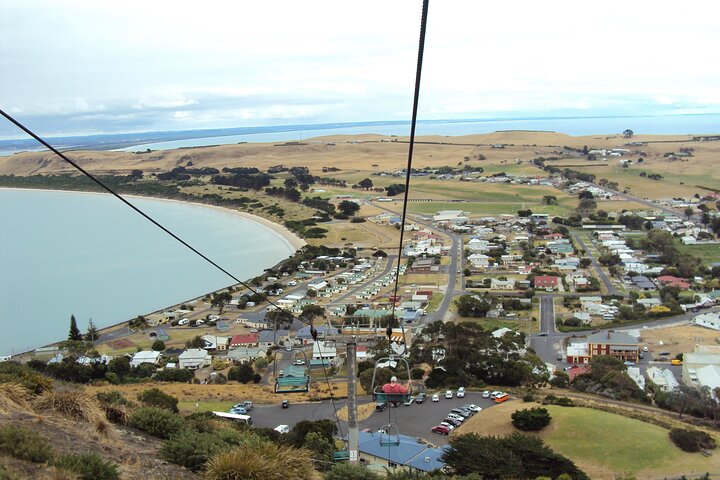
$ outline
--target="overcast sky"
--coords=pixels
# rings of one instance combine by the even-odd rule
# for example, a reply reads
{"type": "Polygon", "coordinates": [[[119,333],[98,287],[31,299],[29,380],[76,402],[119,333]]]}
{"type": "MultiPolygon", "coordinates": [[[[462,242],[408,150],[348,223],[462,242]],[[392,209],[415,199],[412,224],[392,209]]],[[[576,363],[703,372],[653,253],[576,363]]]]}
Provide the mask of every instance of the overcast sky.
{"type": "MultiPolygon", "coordinates": [[[[254,126],[264,125],[410,119],[421,0],[305,1],[194,1],[0,0],[0,106],[45,135],[254,126]]],[[[614,1],[595,2],[518,0],[510,2],[431,0],[420,103],[419,119],[439,119],[569,115],[582,116],[720,112],[720,64],[715,53],[720,41],[720,6],[714,2],[614,1]]],[[[0,138],[21,138],[5,120],[1,120],[0,138]]]]}

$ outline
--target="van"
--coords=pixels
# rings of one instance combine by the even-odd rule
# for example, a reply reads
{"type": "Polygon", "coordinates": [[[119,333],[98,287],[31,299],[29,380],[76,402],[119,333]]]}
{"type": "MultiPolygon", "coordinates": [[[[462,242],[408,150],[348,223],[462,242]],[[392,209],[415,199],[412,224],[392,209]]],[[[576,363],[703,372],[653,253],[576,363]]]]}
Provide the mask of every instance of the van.
{"type": "Polygon", "coordinates": [[[500,395],[495,397],[494,401],[498,404],[502,403],[510,399],[510,397],[507,393],[503,393],[500,395]]]}
{"type": "Polygon", "coordinates": [[[288,425],[279,425],[273,429],[280,434],[285,434],[289,433],[289,429],[290,430],[288,425]]]}

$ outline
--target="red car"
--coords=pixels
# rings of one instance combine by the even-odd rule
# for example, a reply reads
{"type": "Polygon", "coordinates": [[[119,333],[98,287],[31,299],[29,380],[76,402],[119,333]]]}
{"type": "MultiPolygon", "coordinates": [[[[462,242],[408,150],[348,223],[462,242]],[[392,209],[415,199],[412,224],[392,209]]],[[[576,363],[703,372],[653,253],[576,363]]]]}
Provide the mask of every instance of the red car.
{"type": "Polygon", "coordinates": [[[450,433],[450,429],[448,427],[440,425],[438,425],[431,428],[431,432],[447,435],[450,433]]]}

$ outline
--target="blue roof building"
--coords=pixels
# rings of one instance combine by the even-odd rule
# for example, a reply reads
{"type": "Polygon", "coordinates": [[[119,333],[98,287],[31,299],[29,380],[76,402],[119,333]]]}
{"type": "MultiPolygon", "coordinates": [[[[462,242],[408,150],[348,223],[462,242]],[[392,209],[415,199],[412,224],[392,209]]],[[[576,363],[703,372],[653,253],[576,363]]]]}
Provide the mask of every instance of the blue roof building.
{"type": "Polygon", "coordinates": [[[424,472],[429,472],[443,468],[445,464],[439,459],[444,452],[444,448],[429,447],[419,442],[413,437],[399,434],[400,444],[391,446],[380,446],[380,433],[374,432],[359,432],[359,460],[373,470],[384,472],[384,468],[412,470],[424,472]]]}

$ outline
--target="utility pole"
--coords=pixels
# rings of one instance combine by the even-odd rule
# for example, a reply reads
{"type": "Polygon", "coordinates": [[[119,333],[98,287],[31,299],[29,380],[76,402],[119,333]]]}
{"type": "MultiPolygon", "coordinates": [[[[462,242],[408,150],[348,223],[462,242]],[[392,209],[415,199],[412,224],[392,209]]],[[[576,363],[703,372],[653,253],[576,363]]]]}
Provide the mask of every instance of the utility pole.
{"type": "Polygon", "coordinates": [[[353,340],[347,341],[347,350],[348,398],[347,402],[348,410],[348,434],[349,462],[354,464],[358,462],[359,442],[359,433],[357,417],[356,368],[356,357],[357,343],[353,340]]]}

